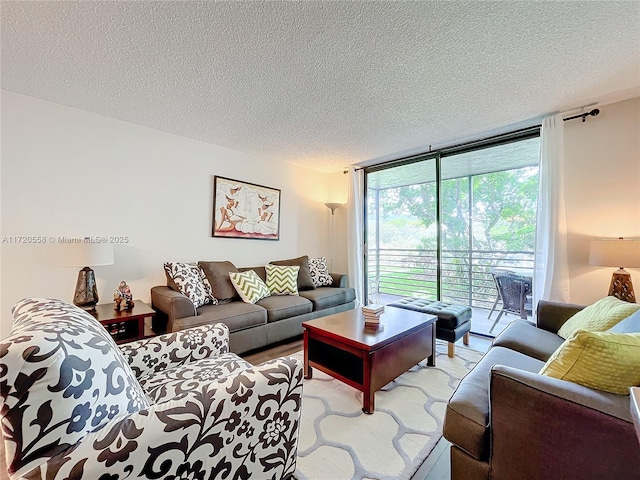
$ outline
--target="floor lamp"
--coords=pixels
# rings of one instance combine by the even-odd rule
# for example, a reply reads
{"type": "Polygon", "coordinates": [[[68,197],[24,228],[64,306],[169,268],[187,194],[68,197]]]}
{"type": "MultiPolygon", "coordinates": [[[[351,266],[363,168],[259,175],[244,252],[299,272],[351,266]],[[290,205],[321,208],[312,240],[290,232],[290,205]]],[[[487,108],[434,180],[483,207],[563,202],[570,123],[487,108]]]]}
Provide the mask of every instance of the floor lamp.
{"type": "Polygon", "coordinates": [[[589,263],[592,265],[618,267],[620,268],[613,272],[608,294],[622,300],[635,303],[636,301],[630,274],[623,267],[635,268],[640,267],[640,240],[626,240],[621,237],[616,240],[591,240],[589,263]]]}
{"type": "Polygon", "coordinates": [[[329,271],[333,273],[333,267],[335,252],[334,253],[335,247],[335,210],[342,206],[342,203],[329,202],[324,205],[331,210],[331,216],[330,239],[330,264],[329,271]]]}

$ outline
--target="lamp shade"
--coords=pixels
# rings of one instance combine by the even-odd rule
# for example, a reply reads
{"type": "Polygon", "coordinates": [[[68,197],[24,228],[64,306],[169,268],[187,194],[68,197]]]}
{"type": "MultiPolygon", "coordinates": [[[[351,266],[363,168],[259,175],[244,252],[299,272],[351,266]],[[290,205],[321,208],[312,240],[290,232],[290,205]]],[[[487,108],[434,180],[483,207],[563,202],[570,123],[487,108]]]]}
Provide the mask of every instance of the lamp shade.
{"type": "Polygon", "coordinates": [[[97,243],[84,242],[78,243],[59,244],[60,248],[60,265],[65,266],[77,266],[75,267],[110,265],[114,264],[113,246],[109,243],[97,243]]]}
{"type": "Polygon", "coordinates": [[[636,268],[640,267],[640,240],[627,240],[620,238],[619,239],[601,240],[592,240],[590,246],[590,252],[589,263],[592,265],[618,267],[636,268]]]}
{"type": "Polygon", "coordinates": [[[342,203],[332,202],[328,202],[324,205],[332,211],[332,213],[337,209],[343,205],[342,203]]]}

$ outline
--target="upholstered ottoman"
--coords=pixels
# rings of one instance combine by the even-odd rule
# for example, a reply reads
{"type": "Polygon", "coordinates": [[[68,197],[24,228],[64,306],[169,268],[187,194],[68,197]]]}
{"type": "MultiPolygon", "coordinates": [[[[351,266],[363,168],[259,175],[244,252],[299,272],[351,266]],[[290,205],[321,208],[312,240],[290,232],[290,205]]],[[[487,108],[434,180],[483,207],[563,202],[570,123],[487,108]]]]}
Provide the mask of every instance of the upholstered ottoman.
{"type": "Polygon", "coordinates": [[[448,342],[448,356],[452,358],[455,354],[455,342],[461,338],[466,346],[469,342],[469,334],[471,327],[471,323],[472,309],[467,306],[448,303],[417,298],[410,297],[401,299],[389,304],[391,306],[426,313],[437,316],[436,329],[436,336],[437,338],[448,342]]]}

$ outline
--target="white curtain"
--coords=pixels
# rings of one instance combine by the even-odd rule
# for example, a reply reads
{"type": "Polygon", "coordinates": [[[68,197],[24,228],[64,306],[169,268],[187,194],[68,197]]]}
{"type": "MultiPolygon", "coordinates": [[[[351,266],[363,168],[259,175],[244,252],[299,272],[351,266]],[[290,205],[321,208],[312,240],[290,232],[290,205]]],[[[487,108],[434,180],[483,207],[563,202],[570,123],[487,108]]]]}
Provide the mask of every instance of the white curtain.
{"type": "Polygon", "coordinates": [[[364,298],[364,243],[363,236],[364,226],[363,219],[364,197],[364,171],[361,169],[356,170],[354,166],[349,166],[348,214],[347,218],[348,238],[348,274],[350,282],[350,286],[354,288],[356,293],[356,307],[365,305],[364,298]]]}
{"type": "Polygon", "coordinates": [[[570,302],[570,291],[567,249],[567,228],[565,210],[564,179],[564,142],[563,119],[561,115],[545,118],[542,125],[541,142],[541,152],[539,170],[539,190],[537,204],[537,216],[533,288],[533,304],[535,309],[539,300],[570,302]]]}

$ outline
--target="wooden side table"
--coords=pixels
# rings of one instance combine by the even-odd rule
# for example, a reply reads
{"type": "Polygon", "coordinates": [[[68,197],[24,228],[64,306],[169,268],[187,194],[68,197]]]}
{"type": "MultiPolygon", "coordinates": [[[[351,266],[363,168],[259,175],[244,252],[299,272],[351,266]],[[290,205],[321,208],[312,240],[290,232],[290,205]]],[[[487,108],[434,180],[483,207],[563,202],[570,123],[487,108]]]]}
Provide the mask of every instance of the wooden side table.
{"type": "Polygon", "coordinates": [[[146,317],[150,319],[155,315],[155,311],[141,300],[134,300],[135,305],[132,309],[119,311],[115,310],[115,303],[102,304],[96,305],[95,311],[89,311],[108,331],[117,343],[125,343],[149,337],[155,335],[151,329],[150,324],[145,322],[146,317]]]}

